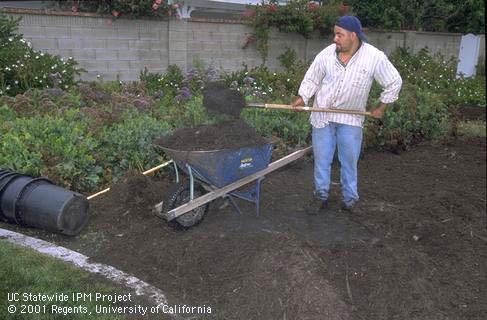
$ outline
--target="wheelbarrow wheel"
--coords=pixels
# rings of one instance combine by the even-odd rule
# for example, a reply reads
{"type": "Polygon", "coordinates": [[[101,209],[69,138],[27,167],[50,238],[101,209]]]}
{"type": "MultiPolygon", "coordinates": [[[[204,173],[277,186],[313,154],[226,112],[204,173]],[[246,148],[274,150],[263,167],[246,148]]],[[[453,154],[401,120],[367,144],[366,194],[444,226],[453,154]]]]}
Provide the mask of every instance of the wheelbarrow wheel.
{"type": "MultiPolygon", "coordinates": [[[[190,187],[189,182],[174,183],[169,189],[167,193],[167,197],[164,203],[163,212],[167,212],[184,204],[190,201],[190,187]]],[[[170,225],[175,228],[184,230],[197,225],[204,219],[209,207],[209,202],[184,214],[169,222],[170,225]]],[[[205,192],[201,185],[195,183],[194,188],[194,199],[204,194],[205,192]]]]}

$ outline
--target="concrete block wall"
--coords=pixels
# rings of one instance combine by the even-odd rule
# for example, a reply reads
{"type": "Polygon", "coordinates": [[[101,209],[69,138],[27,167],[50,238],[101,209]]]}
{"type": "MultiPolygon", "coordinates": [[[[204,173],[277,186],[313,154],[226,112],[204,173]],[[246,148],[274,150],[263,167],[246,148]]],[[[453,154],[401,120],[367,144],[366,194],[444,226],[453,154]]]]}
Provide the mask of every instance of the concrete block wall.
{"type": "MultiPolygon", "coordinates": [[[[292,48],[296,53],[297,58],[301,60],[306,60],[307,55],[307,43],[311,41],[306,39],[299,34],[295,34],[281,33],[276,29],[272,29],[269,36],[268,49],[268,58],[265,64],[272,70],[279,70],[281,67],[278,58],[281,54],[285,52],[286,48],[292,48]]],[[[313,39],[312,42],[320,42],[319,39],[313,39]]],[[[313,58],[319,51],[313,54],[313,58]]],[[[321,50],[325,46],[322,46],[321,50]]]]}
{"type": "MultiPolygon", "coordinates": [[[[152,72],[164,73],[169,65],[176,64],[184,70],[201,63],[226,72],[240,70],[244,64],[251,68],[262,64],[262,59],[255,45],[251,44],[247,49],[241,49],[247,36],[252,32],[251,28],[244,24],[232,22],[220,22],[194,19],[187,21],[175,20],[125,19],[121,18],[115,20],[97,15],[80,16],[38,13],[8,13],[13,16],[22,16],[19,30],[35,49],[64,57],[72,57],[88,72],[82,75],[82,80],[96,80],[98,75],[107,80],[137,80],[141,71],[145,68],[152,72]]],[[[396,47],[406,47],[416,52],[425,47],[432,53],[440,53],[447,58],[458,56],[461,34],[436,33],[407,31],[368,31],[366,33],[371,43],[389,55],[396,47]]],[[[274,29],[270,33],[268,57],[265,64],[272,70],[280,70],[280,65],[277,58],[287,47],[294,49],[300,59],[310,61],[325,47],[333,42],[332,36],[320,36],[317,32],[308,40],[299,35],[281,33],[274,29]]],[[[482,34],[479,62],[485,64],[485,36],[482,34]]]]}
{"type": "MultiPolygon", "coordinates": [[[[134,80],[138,79],[140,71],[146,67],[153,72],[164,73],[170,60],[168,43],[170,34],[168,21],[138,20],[113,20],[101,17],[69,16],[30,14],[22,14],[19,30],[26,40],[30,41],[34,49],[68,58],[73,57],[87,72],[82,75],[83,80],[95,80],[99,76],[107,80],[134,80]]],[[[175,58],[173,62],[180,62],[175,58]]],[[[187,67],[183,63],[181,67],[187,67]]]]}
{"type": "Polygon", "coordinates": [[[245,34],[251,31],[245,25],[232,23],[225,24],[197,21],[195,22],[188,22],[187,37],[188,42],[187,53],[188,62],[191,64],[203,63],[204,65],[213,67],[217,69],[232,71],[241,69],[243,63],[247,64],[250,68],[259,65],[261,61],[259,53],[255,50],[243,50],[242,46],[246,38],[245,34]]]}
{"type": "Polygon", "coordinates": [[[390,31],[378,32],[370,31],[366,32],[369,42],[381,50],[388,55],[392,53],[397,47],[405,47],[406,42],[405,41],[406,37],[405,36],[406,32],[388,32],[390,31]]]}

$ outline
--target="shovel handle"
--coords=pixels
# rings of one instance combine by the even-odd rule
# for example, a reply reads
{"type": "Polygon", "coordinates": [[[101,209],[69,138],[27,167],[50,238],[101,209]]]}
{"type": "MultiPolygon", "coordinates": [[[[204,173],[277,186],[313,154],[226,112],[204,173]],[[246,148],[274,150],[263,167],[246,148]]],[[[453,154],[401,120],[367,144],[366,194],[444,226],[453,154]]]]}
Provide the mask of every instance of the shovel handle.
{"type": "Polygon", "coordinates": [[[316,108],[310,107],[293,107],[292,105],[280,104],[263,104],[262,107],[269,109],[283,109],[299,111],[325,112],[335,113],[350,114],[358,115],[371,116],[371,113],[362,111],[355,110],[333,109],[316,108]]]}

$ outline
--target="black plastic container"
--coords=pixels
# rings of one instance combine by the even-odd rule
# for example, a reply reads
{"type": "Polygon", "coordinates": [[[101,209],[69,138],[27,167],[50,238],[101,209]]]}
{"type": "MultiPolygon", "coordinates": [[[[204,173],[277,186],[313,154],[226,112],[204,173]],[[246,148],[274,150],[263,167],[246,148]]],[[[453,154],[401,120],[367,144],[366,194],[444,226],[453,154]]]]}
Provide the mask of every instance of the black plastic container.
{"type": "Polygon", "coordinates": [[[52,184],[34,183],[23,194],[17,207],[18,215],[23,223],[28,226],[33,226],[54,232],[70,235],[77,235],[86,225],[88,221],[88,213],[89,203],[85,196],[80,194],[57,186],[52,184]]]}
{"type": "Polygon", "coordinates": [[[0,171],[0,216],[10,222],[29,227],[33,227],[42,229],[71,236],[79,234],[86,225],[88,221],[88,212],[89,204],[87,198],[80,194],[55,185],[45,178],[35,178],[9,171],[0,171]]]}
{"type": "Polygon", "coordinates": [[[3,201],[2,200],[2,196],[3,192],[9,184],[12,181],[17,177],[21,175],[14,172],[4,172],[0,174],[0,219],[4,220],[7,219],[2,210],[2,205],[3,201]]]}
{"type": "Polygon", "coordinates": [[[16,175],[5,184],[2,194],[0,195],[2,200],[0,204],[0,210],[5,218],[10,222],[21,224],[16,218],[15,205],[19,199],[21,195],[23,190],[28,184],[32,182],[33,178],[28,176],[22,175],[16,175]]]}

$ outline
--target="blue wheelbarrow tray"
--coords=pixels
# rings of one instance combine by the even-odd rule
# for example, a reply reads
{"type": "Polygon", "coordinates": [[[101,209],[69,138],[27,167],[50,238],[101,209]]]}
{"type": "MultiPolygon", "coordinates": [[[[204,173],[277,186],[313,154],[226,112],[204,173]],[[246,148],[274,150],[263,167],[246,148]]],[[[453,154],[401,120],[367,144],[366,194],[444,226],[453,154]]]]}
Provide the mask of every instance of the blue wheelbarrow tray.
{"type": "Polygon", "coordinates": [[[244,147],[236,149],[228,149],[205,151],[188,151],[176,150],[164,147],[161,147],[168,156],[184,171],[190,175],[189,169],[200,180],[215,187],[220,188],[263,169],[267,167],[272,156],[273,144],[269,143],[264,145],[244,147]]]}
{"type": "MultiPolygon", "coordinates": [[[[264,169],[268,166],[271,159],[273,148],[273,143],[263,144],[264,145],[249,146],[233,149],[229,149],[197,151],[191,151],[177,150],[165,147],[159,146],[174,162],[176,166],[185,172],[190,177],[191,200],[193,200],[193,193],[195,180],[200,181],[204,188],[210,191],[216,190],[264,169]]],[[[232,197],[236,197],[256,204],[256,214],[259,215],[260,190],[261,181],[264,177],[257,179],[254,185],[245,191],[234,190],[224,195],[238,212],[242,213],[232,197]]],[[[180,180],[176,169],[177,182],[180,180]]]]}

